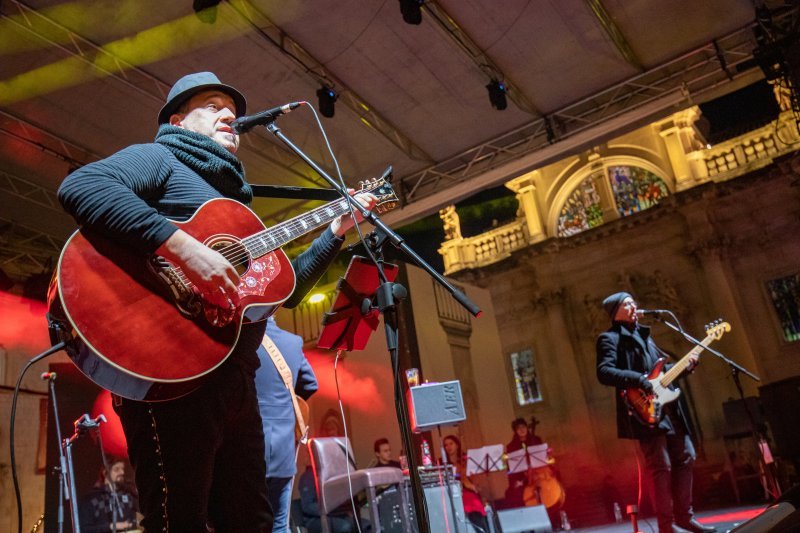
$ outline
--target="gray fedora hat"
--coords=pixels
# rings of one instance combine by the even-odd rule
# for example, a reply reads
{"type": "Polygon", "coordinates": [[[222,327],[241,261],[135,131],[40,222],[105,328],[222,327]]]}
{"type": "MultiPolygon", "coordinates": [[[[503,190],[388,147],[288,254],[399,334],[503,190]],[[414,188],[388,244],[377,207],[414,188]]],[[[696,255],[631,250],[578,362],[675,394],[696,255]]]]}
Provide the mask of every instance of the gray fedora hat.
{"type": "Polygon", "coordinates": [[[176,113],[183,103],[199,92],[216,89],[221,91],[233,98],[236,108],[235,114],[238,118],[246,113],[246,99],[239,91],[232,87],[221,83],[217,76],[211,72],[200,72],[183,76],[173,86],[168,94],[167,101],[160,111],[158,117],[158,124],[168,123],[172,114],[176,113]]]}

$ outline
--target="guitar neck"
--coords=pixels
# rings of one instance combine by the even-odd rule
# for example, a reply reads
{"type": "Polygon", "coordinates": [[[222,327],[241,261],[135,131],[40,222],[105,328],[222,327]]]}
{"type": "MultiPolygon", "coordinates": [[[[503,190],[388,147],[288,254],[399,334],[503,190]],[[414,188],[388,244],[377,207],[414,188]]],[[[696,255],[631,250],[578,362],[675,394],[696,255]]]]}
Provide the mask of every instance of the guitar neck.
{"type": "Polygon", "coordinates": [[[674,380],[678,378],[683,371],[690,365],[691,358],[701,353],[715,338],[713,335],[709,335],[697,346],[696,346],[677,362],[674,365],[670,370],[665,373],[663,378],[660,381],[661,385],[665,387],[669,386],[674,380]]]}
{"type": "Polygon", "coordinates": [[[348,203],[344,198],[319,207],[293,218],[275,225],[242,240],[247,249],[254,258],[260,257],[318,228],[328,224],[337,217],[349,212],[348,203]]]}

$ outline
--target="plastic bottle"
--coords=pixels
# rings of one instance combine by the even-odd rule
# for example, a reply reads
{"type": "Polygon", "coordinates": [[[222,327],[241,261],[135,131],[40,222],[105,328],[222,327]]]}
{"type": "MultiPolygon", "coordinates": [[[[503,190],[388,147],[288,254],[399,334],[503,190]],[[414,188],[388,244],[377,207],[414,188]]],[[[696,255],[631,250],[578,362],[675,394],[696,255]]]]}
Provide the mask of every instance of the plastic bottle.
{"type": "Polygon", "coordinates": [[[622,522],[623,520],[622,514],[620,506],[617,502],[614,502],[613,507],[613,511],[615,522],[618,523],[622,522]]]}
{"type": "Polygon", "coordinates": [[[432,460],[429,443],[424,438],[421,446],[422,450],[422,464],[424,467],[428,467],[432,466],[432,460]]]}
{"type": "Polygon", "coordinates": [[[565,531],[571,530],[571,526],[567,515],[565,511],[561,510],[563,511],[560,511],[561,525],[561,529],[565,531]]]}

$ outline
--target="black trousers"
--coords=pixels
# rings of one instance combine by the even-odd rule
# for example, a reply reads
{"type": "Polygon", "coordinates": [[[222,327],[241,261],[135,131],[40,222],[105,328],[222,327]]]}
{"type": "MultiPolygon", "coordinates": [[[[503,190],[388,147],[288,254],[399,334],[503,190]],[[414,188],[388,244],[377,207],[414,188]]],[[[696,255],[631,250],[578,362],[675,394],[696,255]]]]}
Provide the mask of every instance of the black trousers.
{"type": "Polygon", "coordinates": [[[204,532],[210,525],[216,532],[272,532],[273,515],[267,497],[264,438],[255,389],[253,372],[229,360],[216,370],[200,388],[186,396],[172,401],[148,403],[123,399],[115,408],[120,417],[127,440],[130,461],[134,468],[144,527],[148,532],[204,532]]]}

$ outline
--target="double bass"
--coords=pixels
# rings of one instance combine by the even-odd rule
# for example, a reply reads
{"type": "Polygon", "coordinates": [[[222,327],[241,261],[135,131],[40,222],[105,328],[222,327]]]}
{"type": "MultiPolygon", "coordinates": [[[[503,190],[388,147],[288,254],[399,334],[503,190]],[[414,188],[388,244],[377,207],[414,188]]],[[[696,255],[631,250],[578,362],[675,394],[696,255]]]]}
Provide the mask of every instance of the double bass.
{"type": "Polygon", "coordinates": [[[538,466],[530,463],[530,454],[526,453],[526,460],[528,463],[528,468],[526,474],[526,484],[523,491],[523,501],[525,506],[532,506],[543,505],[549,509],[555,506],[561,507],[565,501],[565,492],[561,484],[556,477],[551,465],[555,463],[548,448],[546,464],[538,466]]]}

